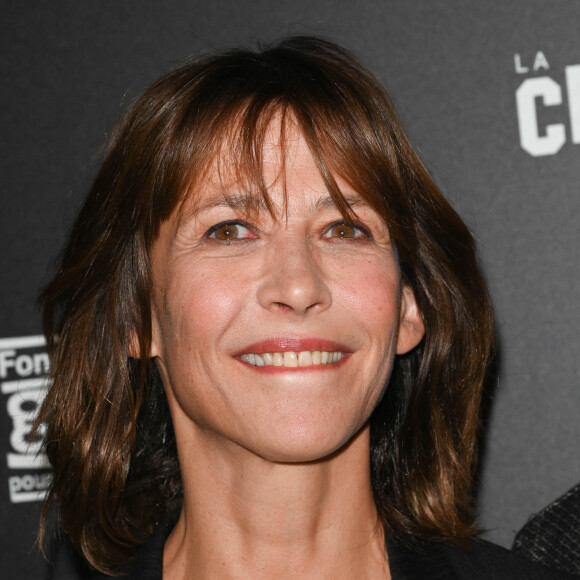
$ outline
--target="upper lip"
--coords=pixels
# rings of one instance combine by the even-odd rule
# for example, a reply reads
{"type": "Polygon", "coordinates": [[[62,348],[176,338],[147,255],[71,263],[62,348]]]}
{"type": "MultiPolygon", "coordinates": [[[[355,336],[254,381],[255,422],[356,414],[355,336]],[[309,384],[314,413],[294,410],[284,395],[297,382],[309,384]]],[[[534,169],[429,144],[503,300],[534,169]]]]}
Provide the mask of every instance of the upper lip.
{"type": "Polygon", "coordinates": [[[275,337],[256,342],[245,347],[237,353],[238,356],[247,353],[254,353],[258,354],[291,351],[295,352],[308,351],[331,351],[350,352],[349,348],[335,341],[327,339],[311,337],[275,337]]]}

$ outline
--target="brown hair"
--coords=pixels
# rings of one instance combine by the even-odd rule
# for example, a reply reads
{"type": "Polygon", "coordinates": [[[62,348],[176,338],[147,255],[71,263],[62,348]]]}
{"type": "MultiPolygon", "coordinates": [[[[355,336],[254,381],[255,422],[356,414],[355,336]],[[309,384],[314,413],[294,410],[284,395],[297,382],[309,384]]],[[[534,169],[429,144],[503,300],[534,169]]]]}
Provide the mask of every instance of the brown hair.
{"type": "Polygon", "coordinates": [[[444,198],[408,142],[389,97],[380,83],[345,50],[325,40],[296,36],[260,51],[235,50],[192,61],[162,77],[138,99],[115,133],[97,177],[70,234],[58,273],[40,294],[51,360],[53,382],[38,419],[47,423],[45,445],[55,473],[45,507],[41,535],[49,510],[55,506],[61,527],[92,566],[105,572],[128,560],[159,519],[180,505],[182,490],[171,420],[160,380],[152,360],[129,358],[131,335],[138,337],[140,353],[149,352],[151,340],[151,282],[149,252],[162,222],[178,210],[185,194],[226,146],[234,168],[268,198],[261,172],[262,143],[272,115],[289,113],[305,137],[331,195],[345,216],[350,211],[334,179],[340,175],[385,218],[398,254],[403,281],[412,287],[425,323],[426,335],[419,348],[397,359],[386,393],[371,417],[371,475],[376,504],[388,534],[458,541],[474,533],[470,496],[483,379],[493,339],[491,307],[469,230],[444,198]]]}

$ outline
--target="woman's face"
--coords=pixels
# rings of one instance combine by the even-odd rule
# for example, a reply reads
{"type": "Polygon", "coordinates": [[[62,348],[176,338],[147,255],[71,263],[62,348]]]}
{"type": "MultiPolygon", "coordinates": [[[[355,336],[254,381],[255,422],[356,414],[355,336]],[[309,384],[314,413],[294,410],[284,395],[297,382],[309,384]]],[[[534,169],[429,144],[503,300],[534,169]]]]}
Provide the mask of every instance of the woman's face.
{"type": "Polygon", "coordinates": [[[178,441],[211,440],[213,444],[249,451],[272,461],[297,462],[323,458],[344,445],[364,426],[382,394],[396,354],[412,349],[421,339],[424,329],[411,291],[401,285],[396,257],[385,222],[357,193],[339,180],[339,184],[357,216],[355,226],[347,225],[327,191],[304,139],[290,123],[286,130],[284,180],[281,176],[280,122],[272,122],[264,152],[264,175],[276,213],[273,217],[258,196],[253,196],[244,187],[217,174],[198,184],[181,213],[164,223],[151,252],[154,290],[152,356],[156,357],[168,394],[178,441]]]}

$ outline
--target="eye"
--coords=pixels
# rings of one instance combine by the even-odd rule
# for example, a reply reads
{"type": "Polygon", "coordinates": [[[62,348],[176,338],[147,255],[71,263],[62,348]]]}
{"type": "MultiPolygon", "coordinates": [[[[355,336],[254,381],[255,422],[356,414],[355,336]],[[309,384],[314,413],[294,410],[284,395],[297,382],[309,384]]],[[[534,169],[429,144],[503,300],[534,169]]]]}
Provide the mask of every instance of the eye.
{"type": "Polygon", "coordinates": [[[255,233],[250,229],[248,225],[240,221],[225,221],[211,227],[208,231],[206,235],[207,238],[225,242],[229,242],[235,240],[251,239],[256,237],[255,233]]]}
{"type": "Polygon", "coordinates": [[[348,239],[352,239],[369,238],[370,236],[367,230],[361,226],[343,221],[331,224],[326,230],[325,237],[329,238],[348,239]]]}

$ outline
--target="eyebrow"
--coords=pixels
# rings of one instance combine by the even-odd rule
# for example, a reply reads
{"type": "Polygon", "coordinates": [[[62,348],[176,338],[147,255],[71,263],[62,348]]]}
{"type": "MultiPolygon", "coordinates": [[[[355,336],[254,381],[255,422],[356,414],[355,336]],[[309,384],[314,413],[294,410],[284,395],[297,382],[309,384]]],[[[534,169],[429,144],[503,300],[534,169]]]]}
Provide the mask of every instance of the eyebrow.
{"type": "Polygon", "coordinates": [[[214,208],[223,207],[235,210],[241,210],[248,213],[258,212],[269,209],[265,199],[260,195],[249,193],[244,193],[240,194],[224,194],[208,201],[200,205],[191,208],[183,213],[180,221],[188,221],[195,218],[199,215],[214,208]]]}
{"type": "MultiPolygon", "coordinates": [[[[184,212],[180,220],[181,223],[194,219],[201,214],[214,208],[223,207],[250,214],[265,211],[270,212],[270,208],[265,198],[261,195],[247,192],[238,194],[224,194],[198,206],[195,206],[189,210],[184,212]]],[[[353,208],[356,206],[367,206],[368,202],[358,194],[343,194],[344,199],[349,207],[353,208]]],[[[317,200],[313,208],[317,210],[322,209],[335,208],[336,204],[333,198],[329,194],[317,200]]]]}
{"type": "MultiPolygon", "coordinates": [[[[342,194],[342,196],[347,205],[352,208],[356,206],[368,205],[367,201],[359,195],[353,194],[342,194]]],[[[329,194],[316,202],[315,207],[317,209],[324,209],[329,208],[336,207],[336,204],[333,198],[329,194]]]]}

